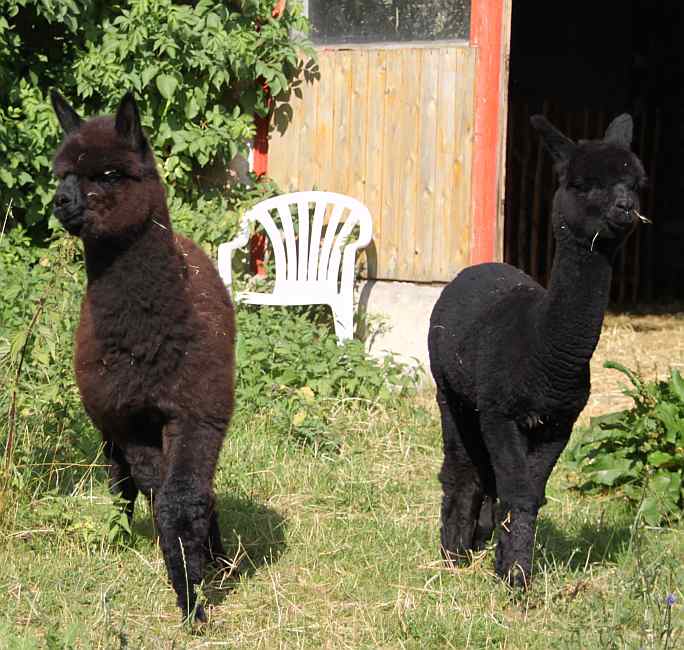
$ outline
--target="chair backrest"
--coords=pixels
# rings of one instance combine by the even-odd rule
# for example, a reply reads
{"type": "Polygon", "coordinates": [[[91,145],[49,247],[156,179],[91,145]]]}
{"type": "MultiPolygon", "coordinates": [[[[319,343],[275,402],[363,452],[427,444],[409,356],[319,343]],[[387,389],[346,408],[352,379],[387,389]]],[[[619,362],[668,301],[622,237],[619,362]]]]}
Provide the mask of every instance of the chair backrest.
{"type": "Polygon", "coordinates": [[[259,203],[245,214],[241,225],[242,235],[246,239],[250,222],[259,222],[266,232],[273,250],[275,265],[275,291],[282,285],[304,282],[309,283],[323,283],[343,291],[347,275],[353,283],[355,251],[368,245],[372,237],[372,221],[368,209],[356,199],[336,193],[317,191],[291,193],[271,198],[259,203]],[[353,229],[358,225],[359,229],[358,239],[350,241],[353,229]],[[280,228],[273,217],[276,213],[279,218],[280,228]]]}

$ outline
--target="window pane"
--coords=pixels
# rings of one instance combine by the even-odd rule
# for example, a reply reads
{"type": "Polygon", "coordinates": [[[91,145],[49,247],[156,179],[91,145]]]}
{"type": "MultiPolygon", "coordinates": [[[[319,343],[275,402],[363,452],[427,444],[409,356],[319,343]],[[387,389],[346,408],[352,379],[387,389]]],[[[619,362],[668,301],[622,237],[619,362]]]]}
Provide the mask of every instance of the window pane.
{"type": "Polygon", "coordinates": [[[308,0],[308,14],[311,22],[313,41],[320,44],[420,41],[467,39],[469,35],[471,0],[308,0]]]}

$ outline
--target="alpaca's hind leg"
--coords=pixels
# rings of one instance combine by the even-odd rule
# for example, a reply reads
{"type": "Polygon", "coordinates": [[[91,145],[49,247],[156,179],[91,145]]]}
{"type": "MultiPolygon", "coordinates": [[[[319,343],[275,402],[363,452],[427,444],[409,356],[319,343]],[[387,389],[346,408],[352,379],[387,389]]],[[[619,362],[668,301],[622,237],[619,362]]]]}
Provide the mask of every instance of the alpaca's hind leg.
{"type": "Polygon", "coordinates": [[[138,488],[131,474],[131,468],[122,450],[110,440],[105,443],[104,453],[110,462],[109,473],[109,484],[111,493],[116,496],[120,496],[124,501],[123,509],[127,516],[130,525],[133,516],[135,503],[138,493],[138,488]]]}
{"type": "Polygon", "coordinates": [[[206,546],[207,558],[210,561],[221,560],[228,561],[227,554],[222,543],[220,529],[218,521],[218,516],[215,510],[213,510],[211,516],[208,537],[206,546]]]}
{"type": "Polygon", "coordinates": [[[163,463],[163,454],[161,448],[151,445],[145,445],[130,443],[126,449],[126,457],[129,463],[131,469],[131,473],[139,491],[147,497],[154,518],[155,503],[154,499],[161,486],[161,470],[163,463]]]}
{"type": "Polygon", "coordinates": [[[439,477],[443,490],[441,513],[441,549],[446,560],[452,562],[467,559],[469,551],[473,550],[473,542],[483,496],[483,490],[478,472],[463,443],[461,430],[451,408],[443,395],[439,392],[437,398],[441,413],[444,449],[444,458],[439,477]]]}
{"type": "Polygon", "coordinates": [[[181,422],[171,421],[166,427],[164,433],[164,447],[166,463],[166,474],[155,500],[155,514],[161,546],[170,580],[177,595],[177,601],[186,618],[194,612],[197,620],[206,621],[204,609],[197,602],[196,588],[202,580],[206,556],[206,545],[210,533],[214,503],[212,480],[223,434],[220,430],[202,430],[181,422]]]}
{"type": "Polygon", "coordinates": [[[496,573],[513,585],[524,587],[530,582],[535,528],[539,502],[530,478],[527,455],[527,441],[514,422],[501,417],[489,415],[481,417],[483,439],[488,448],[495,475],[499,502],[498,515],[499,533],[496,554],[496,573]]]}
{"type": "Polygon", "coordinates": [[[473,542],[473,551],[481,550],[491,538],[495,527],[495,513],[496,497],[486,493],[483,498],[478,519],[473,542]]]}

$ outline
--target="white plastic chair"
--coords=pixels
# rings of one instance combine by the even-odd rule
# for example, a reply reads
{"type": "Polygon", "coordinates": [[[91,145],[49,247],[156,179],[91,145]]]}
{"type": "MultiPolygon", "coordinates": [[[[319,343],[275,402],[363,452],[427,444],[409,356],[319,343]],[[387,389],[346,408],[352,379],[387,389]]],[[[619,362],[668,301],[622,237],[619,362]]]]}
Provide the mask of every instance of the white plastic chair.
{"type": "Polygon", "coordinates": [[[283,305],[327,304],[332,308],[336,336],[340,342],[353,338],[353,290],[355,259],[357,251],[369,245],[372,238],[372,221],[368,209],[356,199],[340,194],[318,191],[307,191],[287,194],[264,200],[243,215],[238,236],[231,241],[220,245],[218,249],[218,270],[225,285],[230,289],[232,285],[232,252],[248,245],[251,222],[260,222],[270,240],[275,260],[275,282],[272,292],[241,292],[234,295],[234,300],[248,304],[283,305]],[[359,237],[354,241],[348,241],[357,223],[359,227],[359,237]],[[272,210],[278,213],[282,229],[277,225],[271,215],[272,210]],[[324,220],[327,212],[330,216],[324,229],[324,220]],[[295,219],[298,226],[298,237],[295,236],[295,219]],[[313,217],[309,211],[313,206],[313,217]]]}

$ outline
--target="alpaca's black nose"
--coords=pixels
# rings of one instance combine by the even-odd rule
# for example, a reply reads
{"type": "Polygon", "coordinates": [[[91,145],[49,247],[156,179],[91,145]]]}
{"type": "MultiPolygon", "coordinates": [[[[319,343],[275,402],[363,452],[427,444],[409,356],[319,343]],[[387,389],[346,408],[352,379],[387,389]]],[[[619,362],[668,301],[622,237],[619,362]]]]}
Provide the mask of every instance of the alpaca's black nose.
{"type": "Polygon", "coordinates": [[[77,175],[72,174],[68,174],[58,186],[54,199],[54,203],[55,209],[65,212],[70,212],[76,210],[80,210],[83,206],[83,200],[77,175]]]}
{"type": "Polygon", "coordinates": [[[54,202],[57,207],[64,207],[69,204],[71,200],[69,196],[65,193],[57,193],[54,202]]]}

